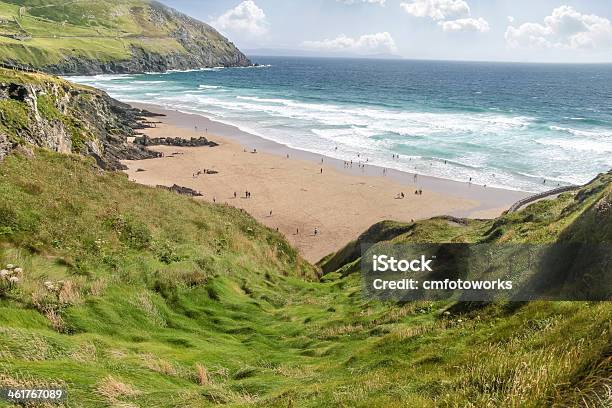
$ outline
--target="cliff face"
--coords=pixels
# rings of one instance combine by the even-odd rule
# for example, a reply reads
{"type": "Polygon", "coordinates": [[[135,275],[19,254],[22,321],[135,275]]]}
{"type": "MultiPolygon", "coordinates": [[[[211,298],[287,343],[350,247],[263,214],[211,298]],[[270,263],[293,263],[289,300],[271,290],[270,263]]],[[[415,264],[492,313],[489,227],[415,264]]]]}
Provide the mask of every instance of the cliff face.
{"type": "Polygon", "coordinates": [[[55,74],[82,75],[125,73],[161,72],[173,69],[191,69],[220,66],[247,66],[252,64],[247,57],[232,43],[210,26],[157,2],[134,0],[86,0],[71,4],[69,8],[49,2],[29,0],[0,0],[0,20],[6,21],[0,34],[0,62],[13,65],[24,66],[55,74]]]}
{"type": "Polygon", "coordinates": [[[192,45],[198,53],[188,54],[177,52],[166,54],[153,52],[137,47],[132,47],[130,59],[111,61],[105,61],[79,56],[70,56],[58,64],[47,65],[39,68],[45,72],[58,75],[86,75],[109,74],[122,74],[152,72],[164,72],[170,70],[185,70],[220,66],[229,67],[250,65],[250,61],[240,52],[234,52],[214,54],[210,53],[203,47],[192,45]]]}
{"type": "Polygon", "coordinates": [[[156,153],[127,142],[127,137],[134,135],[134,129],[142,127],[140,118],[149,114],[130,107],[111,98],[103,92],[89,88],[75,86],[66,81],[41,74],[28,74],[0,69],[0,160],[12,150],[20,146],[33,145],[64,153],[76,153],[93,156],[102,168],[114,170],[124,168],[118,160],[155,157],[156,153]]]}

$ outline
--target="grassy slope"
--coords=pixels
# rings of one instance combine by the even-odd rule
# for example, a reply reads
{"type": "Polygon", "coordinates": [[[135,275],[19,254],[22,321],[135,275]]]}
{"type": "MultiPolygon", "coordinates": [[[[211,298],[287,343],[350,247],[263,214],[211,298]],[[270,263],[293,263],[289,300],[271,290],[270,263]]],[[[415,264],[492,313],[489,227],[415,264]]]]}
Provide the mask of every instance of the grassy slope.
{"type": "MultiPolygon", "coordinates": [[[[181,44],[169,34],[178,28],[176,20],[160,25],[152,23],[148,17],[152,11],[145,0],[82,0],[78,1],[58,0],[52,1],[30,0],[0,0],[0,20],[4,21],[0,28],[0,61],[9,60],[37,67],[58,63],[67,56],[76,56],[103,61],[126,60],[130,58],[132,46],[163,55],[170,53],[188,53],[181,44]],[[27,35],[27,40],[12,39],[5,35],[27,35]]],[[[206,40],[212,49],[222,50],[226,48],[225,39],[215,32],[208,32],[206,40]]]]}
{"type": "MultiPolygon", "coordinates": [[[[313,268],[303,262],[279,235],[261,226],[239,210],[197,202],[168,192],[132,184],[121,174],[100,173],[88,159],[37,150],[34,157],[13,153],[0,166],[0,227],[2,235],[1,263],[15,263],[25,268],[23,282],[0,300],[0,383],[8,384],[26,381],[35,384],[61,383],[71,391],[70,400],[84,406],[98,406],[123,400],[141,406],[199,406],[223,402],[238,405],[319,406],[323,405],[434,406],[500,406],[537,405],[600,392],[609,372],[611,305],[564,302],[534,302],[518,308],[496,305],[460,316],[442,317],[446,304],[414,303],[401,306],[361,300],[359,274],[329,274],[320,282],[313,280],[313,268]],[[46,291],[41,283],[46,280],[70,282],[59,295],[46,291]],[[208,380],[198,385],[197,364],[206,369],[208,380]]],[[[504,236],[520,234],[525,238],[551,234],[611,194],[608,179],[606,190],[596,192],[577,204],[573,196],[534,205],[526,211],[504,218],[504,236]]],[[[486,236],[492,225],[478,222],[468,226],[436,220],[420,222],[402,240],[458,240],[464,237],[486,236]]]]}
{"type": "MultiPolygon", "coordinates": [[[[205,203],[129,182],[124,174],[100,172],[88,158],[20,148],[0,163],[0,265],[11,263],[24,268],[20,284],[10,289],[0,284],[0,386],[61,384],[70,390],[69,406],[101,406],[123,402],[139,406],[202,406],[219,404],[273,406],[538,406],[556,403],[573,407],[582,398],[596,406],[610,403],[604,395],[610,385],[612,304],[606,303],[546,302],[490,306],[460,314],[444,314],[451,304],[424,302],[396,305],[362,300],[357,255],[350,246],[327,259],[322,266],[333,271],[318,281],[314,267],[303,261],[279,234],[264,227],[239,210],[205,203]],[[44,281],[64,282],[61,291],[45,290],[44,281]]],[[[410,242],[551,242],[559,238],[612,242],[611,215],[612,175],[605,175],[577,193],[564,194],[557,200],[539,202],[520,212],[491,221],[463,221],[443,217],[405,225],[387,221],[370,229],[362,238],[369,241],[392,240],[410,242]]],[[[3,131],[30,124],[11,109],[3,131]]],[[[44,75],[22,75],[21,82],[52,81],[44,75]]]]}

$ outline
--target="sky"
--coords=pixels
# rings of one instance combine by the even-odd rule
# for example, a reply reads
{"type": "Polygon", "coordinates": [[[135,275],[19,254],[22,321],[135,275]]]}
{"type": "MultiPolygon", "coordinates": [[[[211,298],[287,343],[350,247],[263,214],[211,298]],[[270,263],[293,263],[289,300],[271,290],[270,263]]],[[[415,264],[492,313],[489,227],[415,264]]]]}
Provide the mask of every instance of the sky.
{"type": "Polygon", "coordinates": [[[612,1],[607,0],[285,0],[161,0],[166,4],[212,25],[247,53],[326,56],[394,56],[402,58],[420,59],[537,62],[612,62],[612,1]]]}

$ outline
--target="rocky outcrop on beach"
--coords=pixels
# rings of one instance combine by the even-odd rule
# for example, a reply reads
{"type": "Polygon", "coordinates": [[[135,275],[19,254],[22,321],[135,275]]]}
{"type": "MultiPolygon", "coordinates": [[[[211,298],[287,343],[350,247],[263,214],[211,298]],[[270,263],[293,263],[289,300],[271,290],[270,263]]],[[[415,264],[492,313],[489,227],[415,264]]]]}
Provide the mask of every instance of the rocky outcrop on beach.
{"type": "Polygon", "coordinates": [[[39,2],[36,7],[18,7],[5,1],[0,1],[0,5],[6,5],[6,13],[14,13],[13,19],[16,24],[7,25],[4,36],[12,39],[4,44],[1,36],[0,41],[3,51],[0,62],[17,66],[31,68],[54,74],[70,75],[121,74],[129,73],[162,72],[170,70],[187,70],[211,67],[242,67],[251,65],[249,59],[230,41],[209,25],[155,1],[124,0],[120,2],[104,0],[93,2],[77,2],[58,13],[56,4],[39,2]],[[19,20],[28,16],[28,26],[18,24],[19,20]]]}
{"type": "Polygon", "coordinates": [[[193,189],[175,184],[171,186],[158,185],[155,187],[169,190],[178,194],[195,197],[200,197],[204,195],[193,189]]]}
{"type": "Polygon", "coordinates": [[[160,154],[147,149],[143,146],[128,143],[127,138],[134,135],[134,130],[142,127],[146,118],[154,115],[149,112],[133,108],[110,97],[106,93],[91,88],[76,86],[66,81],[41,74],[33,74],[0,69],[0,160],[17,146],[26,145],[40,147],[63,153],[75,153],[92,156],[101,168],[112,170],[125,169],[119,160],[157,158],[160,154]]]}
{"type": "Polygon", "coordinates": [[[144,135],[135,138],[133,142],[135,145],[146,146],[164,145],[168,146],[189,147],[201,147],[205,146],[212,147],[218,146],[217,142],[211,141],[204,137],[192,138],[188,139],[177,137],[166,137],[152,138],[146,135],[144,135]]]}

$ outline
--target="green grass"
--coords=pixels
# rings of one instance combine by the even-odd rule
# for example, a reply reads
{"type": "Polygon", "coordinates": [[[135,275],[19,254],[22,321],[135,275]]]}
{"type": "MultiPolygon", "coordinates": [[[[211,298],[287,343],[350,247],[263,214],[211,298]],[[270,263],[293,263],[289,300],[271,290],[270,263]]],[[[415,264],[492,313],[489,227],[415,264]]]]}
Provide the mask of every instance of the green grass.
{"type": "Polygon", "coordinates": [[[9,99],[4,100],[0,100],[0,130],[6,133],[11,141],[15,143],[20,143],[22,140],[20,133],[28,128],[29,124],[29,113],[25,104],[15,100],[9,99]]]}
{"type": "Polygon", "coordinates": [[[147,52],[161,55],[176,54],[190,54],[172,34],[180,27],[187,31],[200,42],[205,42],[210,49],[211,53],[228,51],[233,52],[233,48],[217,31],[209,30],[203,32],[198,27],[186,24],[176,17],[165,16],[162,23],[148,1],[136,0],[90,0],[70,1],[6,0],[0,2],[0,18],[7,21],[0,29],[0,60],[29,65],[35,68],[43,68],[50,65],[57,64],[70,57],[76,57],[103,62],[131,60],[133,48],[139,48],[147,52]],[[20,39],[10,38],[15,35],[20,35],[20,39]]]}
{"type": "MultiPolygon", "coordinates": [[[[23,281],[0,299],[0,383],[59,384],[69,389],[69,405],[98,406],[127,402],[140,406],[202,406],[224,404],[235,406],[538,406],[589,399],[597,402],[609,380],[610,326],[612,307],[609,303],[535,302],[523,305],[495,305],[459,315],[442,315],[450,304],[421,302],[398,305],[364,300],[361,296],[359,274],[330,273],[318,281],[314,268],[301,259],[279,234],[258,224],[250,216],[230,207],[203,203],[165,191],[136,185],[120,173],[100,173],[90,159],[36,150],[34,157],[12,153],[0,166],[0,222],[1,236],[0,263],[14,263],[24,268],[23,281]],[[62,291],[47,291],[42,282],[64,280],[62,291]],[[197,366],[205,369],[207,379],[201,386],[197,366]]],[[[524,218],[549,220],[548,226],[579,218],[610,190],[608,186],[577,205],[575,195],[502,218],[505,236],[516,236],[516,229],[534,234],[543,227],[535,221],[527,227],[524,218]]],[[[385,224],[402,233],[393,239],[409,240],[434,239],[485,239],[500,221],[460,224],[440,219],[415,223],[403,232],[399,225],[385,224]]]]}

